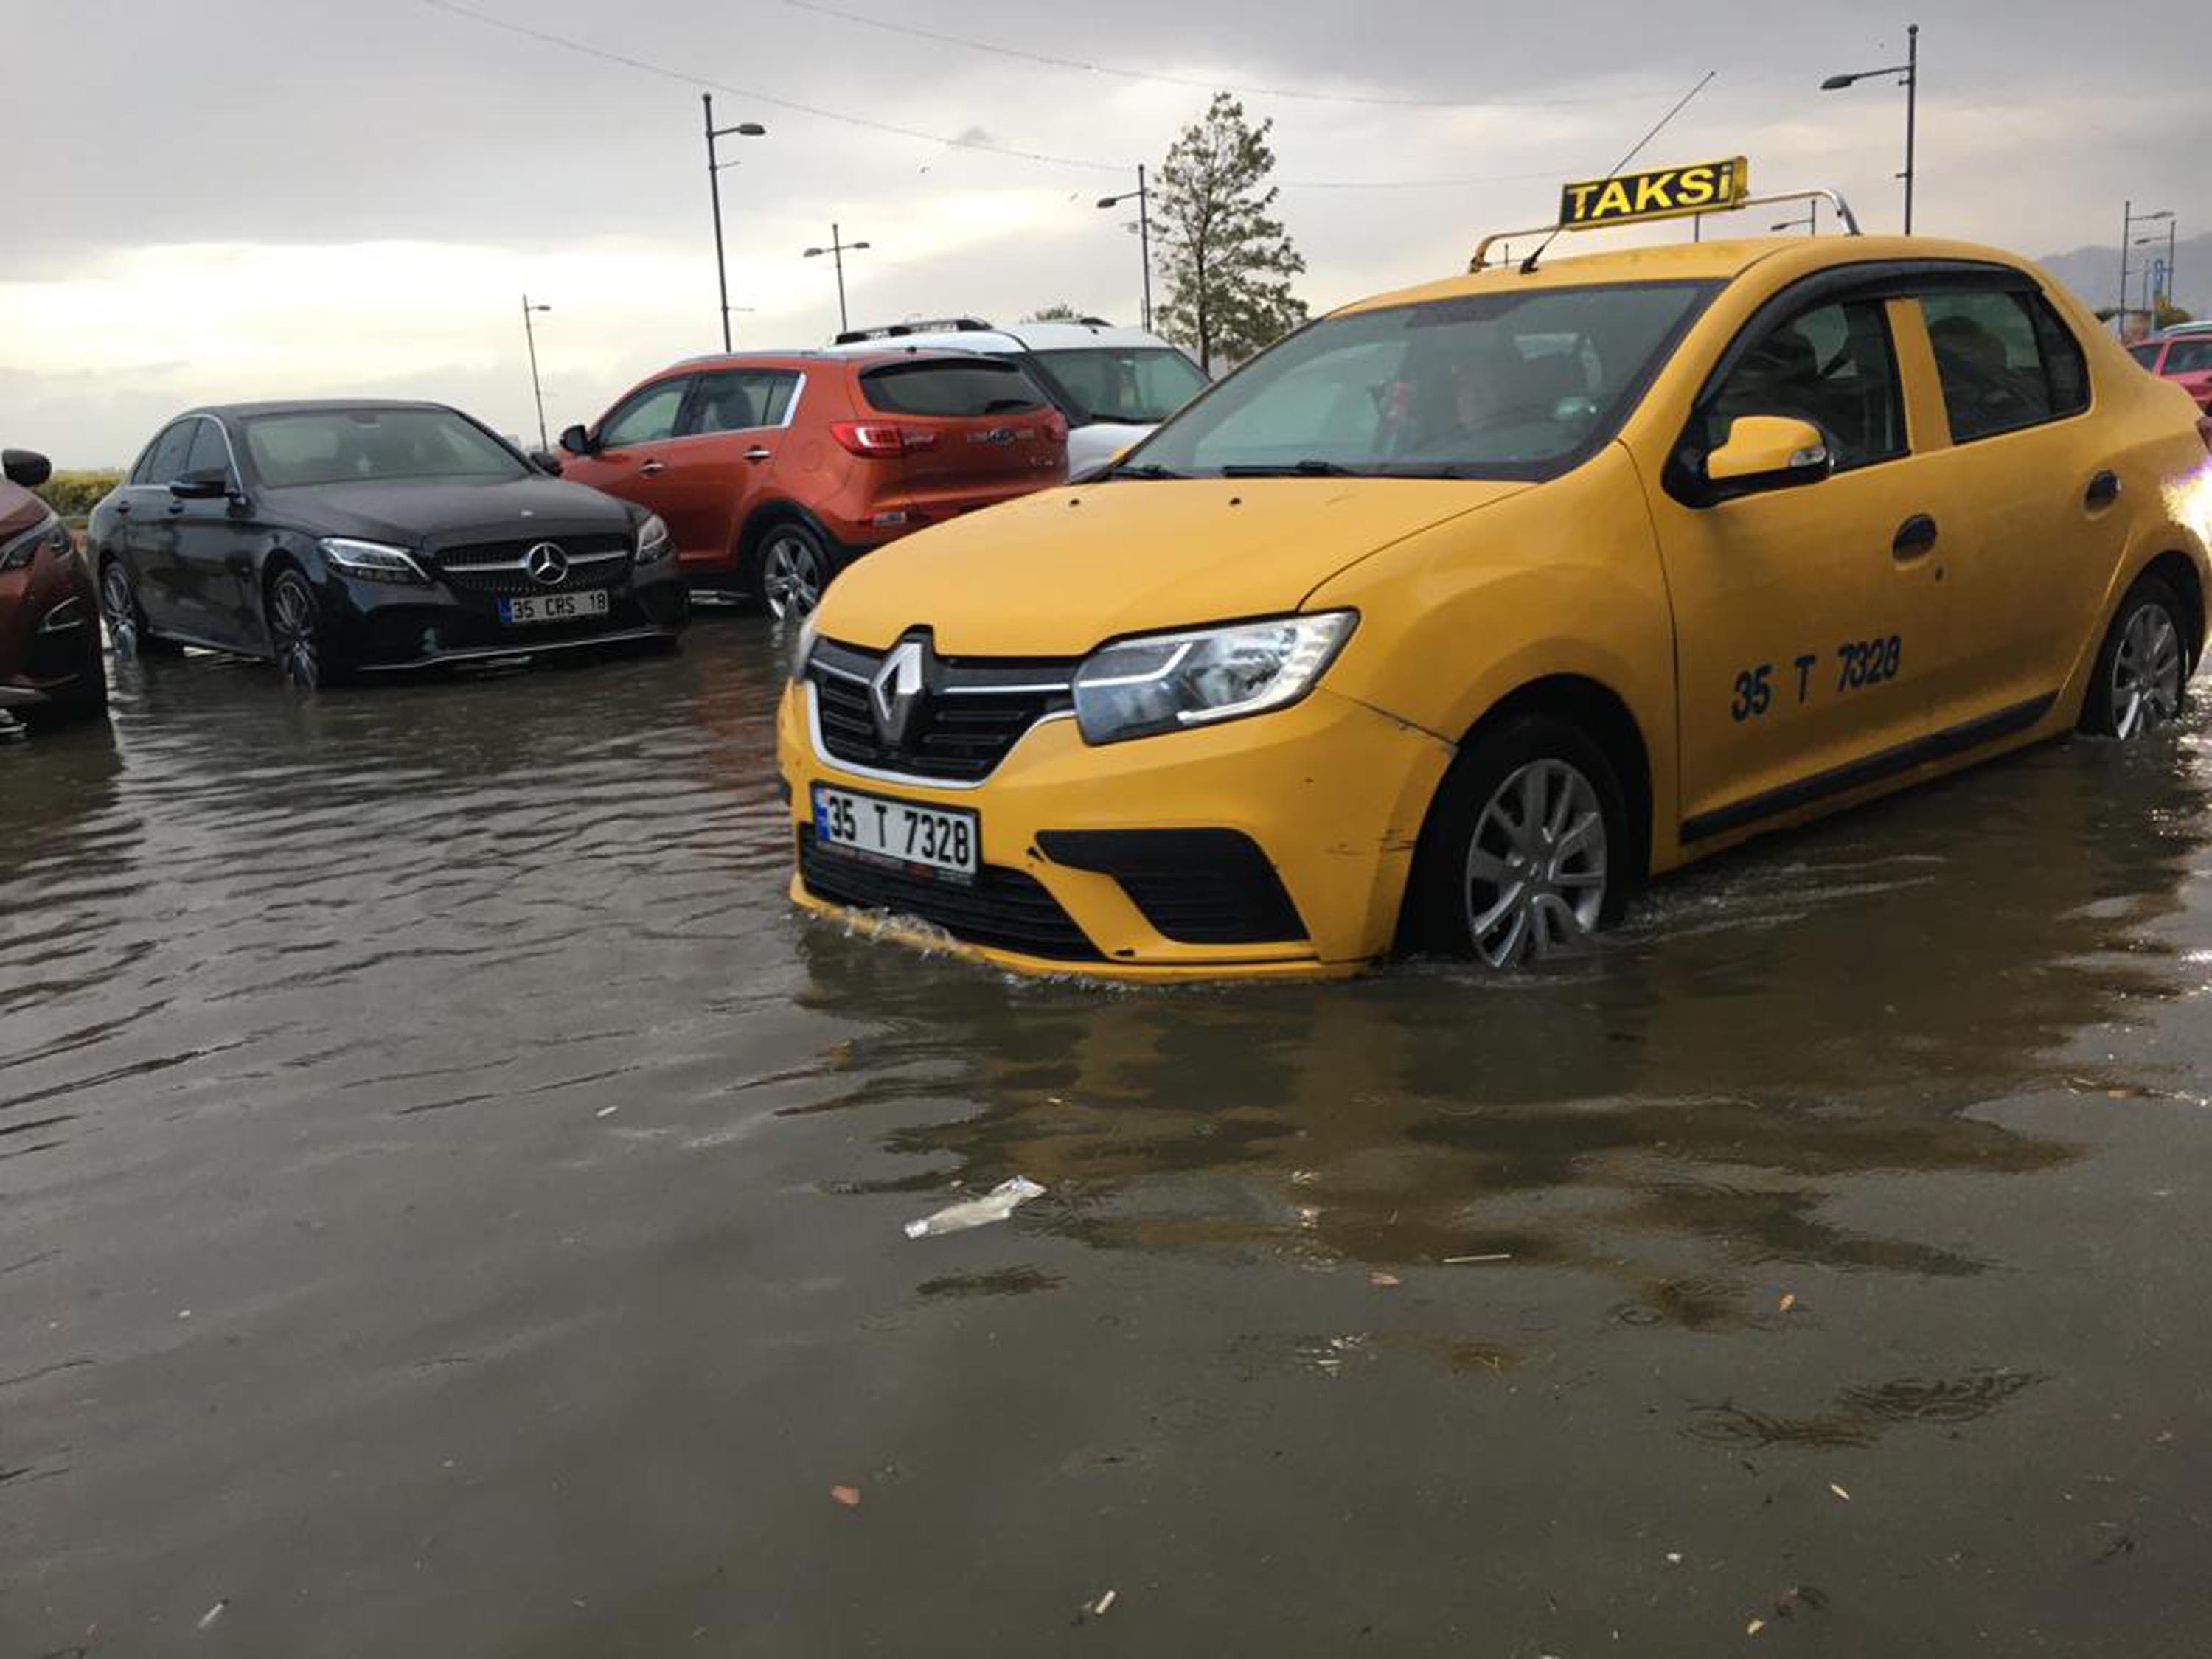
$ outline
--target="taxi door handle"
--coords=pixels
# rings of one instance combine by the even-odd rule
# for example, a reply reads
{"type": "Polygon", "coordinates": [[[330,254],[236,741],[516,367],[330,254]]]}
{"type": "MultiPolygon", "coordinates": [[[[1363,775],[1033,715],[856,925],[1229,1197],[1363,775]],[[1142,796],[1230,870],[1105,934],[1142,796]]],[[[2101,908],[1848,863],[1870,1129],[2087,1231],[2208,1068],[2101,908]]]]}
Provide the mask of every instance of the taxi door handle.
{"type": "Polygon", "coordinates": [[[641,477],[654,477],[665,470],[665,463],[656,459],[647,460],[641,465],[639,471],[641,477]]]}
{"type": "Polygon", "coordinates": [[[1938,538],[1938,526],[1931,516],[1921,513],[1908,518],[1898,529],[1893,543],[1893,556],[1901,562],[1919,558],[1933,550],[1938,538]]]}
{"type": "Polygon", "coordinates": [[[2099,472],[2091,479],[2085,494],[2085,505],[2092,510],[2107,506],[2118,499],[2122,492],[2121,482],[2116,474],[2108,469],[2099,472]]]}

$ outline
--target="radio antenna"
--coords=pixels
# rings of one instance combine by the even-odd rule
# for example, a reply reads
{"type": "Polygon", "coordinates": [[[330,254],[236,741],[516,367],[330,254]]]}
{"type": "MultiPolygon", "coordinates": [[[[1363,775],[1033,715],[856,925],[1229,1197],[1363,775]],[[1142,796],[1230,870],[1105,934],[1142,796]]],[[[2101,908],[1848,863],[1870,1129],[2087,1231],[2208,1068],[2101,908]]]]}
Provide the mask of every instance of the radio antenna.
{"type": "MultiPolygon", "coordinates": [[[[1717,70],[1709,71],[1650,130],[1628,151],[1603,177],[1608,179],[1619,175],[1681,112],[1717,76],[1717,70]]],[[[1521,274],[1532,274],[1536,269],[1540,257],[1565,227],[1558,225],[1550,232],[1522,264],[1521,274]]]]}

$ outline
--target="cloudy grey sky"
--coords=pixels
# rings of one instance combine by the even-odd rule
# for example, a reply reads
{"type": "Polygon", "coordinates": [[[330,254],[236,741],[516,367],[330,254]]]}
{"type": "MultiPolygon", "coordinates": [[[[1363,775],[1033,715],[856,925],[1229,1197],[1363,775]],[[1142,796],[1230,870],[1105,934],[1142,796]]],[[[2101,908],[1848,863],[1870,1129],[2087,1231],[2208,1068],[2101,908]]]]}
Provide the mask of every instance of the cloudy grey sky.
{"type": "MultiPolygon", "coordinates": [[[[9,232],[0,246],[0,416],[6,439],[78,465],[123,461],[166,415],[197,401],[289,394],[427,394],[464,404],[503,430],[535,433],[518,304],[523,289],[555,307],[539,321],[550,423],[588,418],[639,374],[718,342],[698,92],[714,89],[718,122],[763,121],[768,137],[726,140],[725,210],[739,344],[819,343],[836,322],[829,262],[799,257],[836,222],[874,246],[847,269],[855,321],[964,311],[1008,318],[1055,300],[1134,321],[1137,246],[1093,201],[1158,157],[1215,84],[1249,88],[1248,110],[1275,119],[1282,216],[1312,265],[1302,290],[1315,307],[1458,269],[1482,231],[1544,220],[1562,177],[1599,172],[1709,68],[1719,76],[1646,159],[1749,153],[1759,187],[1830,183],[1847,192],[1871,228],[1895,228],[1903,94],[1884,82],[1820,94],[1821,76],[1900,59],[1905,15],[1888,0],[1779,7],[1625,1],[1509,7],[1459,0],[1137,0],[1080,8],[973,0],[963,5],[790,0],[0,0],[0,41],[11,62],[9,232]],[[637,68],[514,33],[454,8],[637,60],[637,68]],[[893,33],[853,18],[966,36],[999,52],[893,33]]],[[[2050,0],[1949,0],[1923,6],[1920,227],[2043,254],[2116,240],[2122,198],[2178,211],[2185,237],[2212,223],[2204,68],[2212,20],[2202,0],[2137,0],[2120,17],[2050,0]]]]}

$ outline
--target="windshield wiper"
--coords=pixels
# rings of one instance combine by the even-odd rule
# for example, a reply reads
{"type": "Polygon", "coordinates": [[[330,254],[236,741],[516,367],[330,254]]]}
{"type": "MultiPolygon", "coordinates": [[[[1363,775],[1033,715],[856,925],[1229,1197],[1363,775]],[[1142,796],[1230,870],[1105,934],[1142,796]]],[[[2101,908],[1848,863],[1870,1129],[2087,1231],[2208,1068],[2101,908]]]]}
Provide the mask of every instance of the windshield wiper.
{"type": "Polygon", "coordinates": [[[1107,469],[1102,476],[1106,478],[1124,477],[1148,479],[1181,479],[1188,476],[1155,464],[1117,465],[1107,469]]]}
{"type": "Polygon", "coordinates": [[[1224,478],[1279,477],[1347,477],[1364,476],[1353,469],[1328,460],[1309,458],[1294,462],[1277,464],[1229,465],[1220,470],[1224,478]]]}

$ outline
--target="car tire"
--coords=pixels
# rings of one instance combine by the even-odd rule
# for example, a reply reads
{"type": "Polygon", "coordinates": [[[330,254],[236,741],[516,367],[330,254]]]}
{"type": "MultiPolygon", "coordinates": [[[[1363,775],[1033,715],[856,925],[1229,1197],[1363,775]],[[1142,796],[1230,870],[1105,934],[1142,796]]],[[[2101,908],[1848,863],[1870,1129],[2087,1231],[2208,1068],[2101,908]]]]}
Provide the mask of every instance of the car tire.
{"type": "Polygon", "coordinates": [[[778,620],[803,619],[815,606],[837,571],[837,559],[825,540],[805,523],[786,520],[774,524],[761,535],[752,562],[754,593],[769,615],[778,620]]]}
{"type": "Polygon", "coordinates": [[[1575,951],[1597,929],[1618,921],[1625,908],[1631,867],[1632,823],[1618,772],[1602,749],[1577,726],[1553,715],[1534,713],[1510,716],[1462,749],[1440,787],[1416,851],[1401,937],[1418,952],[1475,961],[1494,969],[1509,969],[1575,951]]]}
{"type": "Polygon", "coordinates": [[[2146,574],[2131,586],[2121,602],[2095,660],[2078,729],[2085,732],[2127,741],[2179,717],[2192,665],[2191,652],[2194,635],[2190,612],[2170,584],[2161,577],[2146,574]]]}
{"type": "Polygon", "coordinates": [[[118,659],[181,654],[181,646],[151,633],[137,594],[135,579],[120,556],[109,556],[100,566],[99,592],[101,617],[109,641],[118,659]]]}
{"type": "Polygon", "coordinates": [[[343,684],[350,676],[351,664],[333,645],[311,584],[297,568],[287,564],[276,571],[267,585],[264,598],[264,623],[270,643],[272,663],[286,683],[297,690],[308,691],[343,684]]]}
{"type": "Polygon", "coordinates": [[[108,687],[105,655],[100,646],[99,628],[95,626],[86,629],[87,638],[80,652],[76,675],[70,684],[52,696],[52,706],[56,715],[64,720],[88,720],[105,714],[108,703],[108,687]]]}

